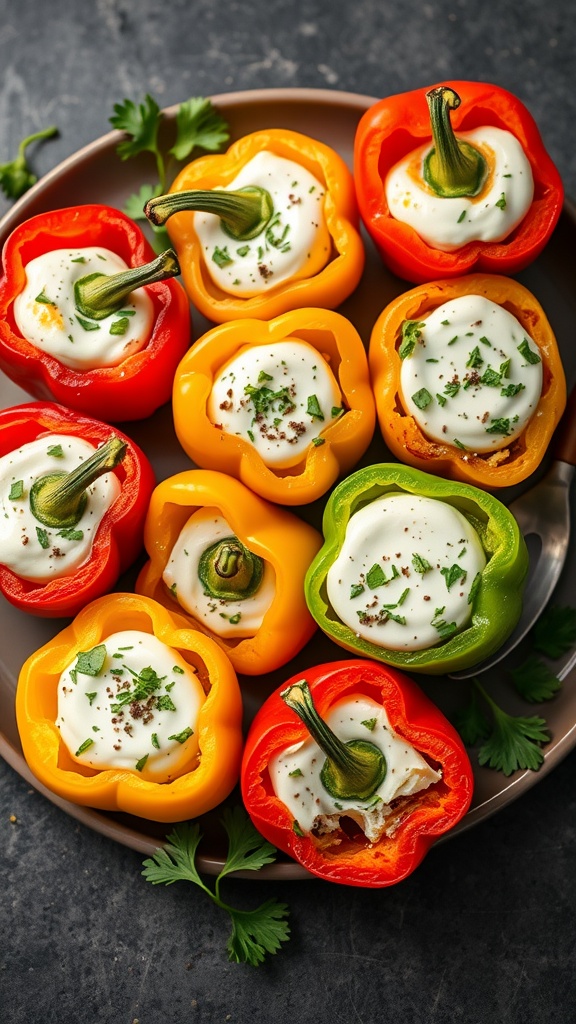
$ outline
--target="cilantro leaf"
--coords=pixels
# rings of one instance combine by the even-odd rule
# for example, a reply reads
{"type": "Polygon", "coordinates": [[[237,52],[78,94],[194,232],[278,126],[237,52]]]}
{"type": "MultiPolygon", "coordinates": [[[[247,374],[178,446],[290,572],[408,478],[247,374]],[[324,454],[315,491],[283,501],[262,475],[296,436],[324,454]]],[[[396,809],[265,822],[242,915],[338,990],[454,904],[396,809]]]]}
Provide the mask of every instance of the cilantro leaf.
{"type": "Polygon", "coordinates": [[[289,938],[290,930],[285,918],[287,911],[287,906],[272,899],[262,904],[254,911],[242,911],[234,910],[232,914],[232,932],[227,943],[227,949],[230,961],[241,963],[247,963],[256,967],[264,960],[266,953],[275,954],[280,948],[281,943],[289,938]]]}
{"type": "Polygon", "coordinates": [[[276,849],[260,835],[240,806],[237,806],[223,810],[222,821],[228,835],[229,845],[227,859],[220,873],[219,879],[236,870],[257,870],[275,860],[276,849]]]}
{"type": "Polygon", "coordinates": [[[509,671],[513,682],[518,693],[527,701],[533,703],[538,703],[552,698],[561,688],[561,682],[547,664],[536,655],[530,655],[521,665],[509,671]]]}
{"type": "Polygon", "coordinates": [[[176,142],[168,152],[178,160],[184,160],[197,147],[210,152],[216,152],[229,138],[228,126],[226,122],[217,111],[210,100],[200,97],[193,97],[184,102],[179,106],[176,118],[177,132],[176,142]]]}
{"type": "Polygon", "coordinates": [[[161,187],[159,182],[155,187],[147,184],[143,185],[138,192],[131,195],[127,200],[124,206],[124,213],[134,220],[147,220],[144,211],[144,207],[150,198],[154,198],[161,194],[161,187]]]}
{"type": "Polygon", "coordinates": [[[532,637],[533,646],[536,651],[552,659],[557,659],[568,652],[576,643],[576,609],[571,607],[550,606],[543,614],[534,627],[532,637]]]}
{"type": "Polygon", "coordinates": [[[52,126],[48,128],[30,135],[20,142],[15,159],[0,165],[0,187],[7,198],[17,200],[37,181],[37,177],[30,169],[25,152],[31,143],[53,137],[59,133],[57,127],[52,126]]]}
{"type": "Polygon", "coordinates": [[[495,703],[476,679],[473,683],[489,705],[493,719],[492,731],[478,752],[479,765],[486,765],[502,772],[507,776],[520,769],[538,770],[544,759],[540,744],[549,742],[550,736],[545,730],[546,720],[537,716],[527,717],[510,715],[495,703]]]}
{"type": "Polygon", "coordinates": [[[117,152],[122,160],[126,160],[146,151],[158,154],[158,129],[162,116],[158,103],[147,93],[144,100],[139,106],[127,99],[122,103],[114,105],[114,114],[109,120],[113,127],[124,132],[129,137],[117,145],[117,152]]]}
{"type": "Polygon", "coordinates": [[[227,858],[212,891],[202,880],[195,864],[197,849],[202,836],[198,825],[194,823],[177,826],[167,838],[165,847],[156,851],[152,858],[144,861],[142,875],[153,884],[172,884],[183,879],[197,885],[211,898],[216,905],[229,914],[232,924],[232,931],[227,942],[227,950],[230,961],[256,966],[263,962],[267,953],[275,954],[289,937],[290,931],[286,918],[288,914],[288,907],[272,898],[253,910],[238,910],[225,903],[220,896],[220,883],[225,876],[235,870],[256,870],[273,861],[276,851],[256,830],[242,808],[236,807],[223,812],[222,822],[228,835],[229,844],[227,858]]]}

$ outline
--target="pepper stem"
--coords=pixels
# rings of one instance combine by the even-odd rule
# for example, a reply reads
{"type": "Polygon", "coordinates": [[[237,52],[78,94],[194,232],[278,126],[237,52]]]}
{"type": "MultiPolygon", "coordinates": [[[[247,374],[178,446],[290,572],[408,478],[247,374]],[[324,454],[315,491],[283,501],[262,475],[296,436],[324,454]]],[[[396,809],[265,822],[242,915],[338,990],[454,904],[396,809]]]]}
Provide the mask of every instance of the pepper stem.
{"type": "Polygon", "coordinates": [[[220,540],[205,550],[200,557],[198,565],[198,576],[207,594],[217,600],[237,601],[253,596],[261,585],[264,568],[263,560],[245,547],[234,535],[220,540]]]}
{"type": "Polygon", "coordinates": [[[117,312],[131,292],[140,287],[174,277],[180,273],[180,268],[176,254],[173,249],[167,249],[155,259],[144,265],[126,270],[113,275],[108,275],[98,272],[86,275],[75,282],[74,289],[75,306],[81,314],[95,320],[100,320],[117,312]]]}
{"type": "Polygon", "coordinates": [[[186,211],[199,211],[211,213],[220,217],[223,230],[235,240],[248,240],[257,236],[267,227],[274,213],[273,201],[268,191],[258,186],[247,186],[237,190],[192,190],[176,192],[150,199],[144,207],[145,216],[155,225],[163,225],[175,213],[186,211]]]}
{"type": "Polygon", "coordinates": [[[446,86],[441,86],[427,92],[426,97],[429,110],[434,146],[425,157],[423,175],[426,182],[439,197],[475,196],[479,193],[484,183],[487,172],[486,161],[478,149],[467,142],[457,139],[451,124],[450,111],[459,107],[462,101],[454,90],[446,86]]]}
{"type": "Polygon", "coordinates": [[[35,480],[30,491],[30,508],[35,518],[48,527],[61,529],[74,527],[82,517],[87,501],[86,490],[97,478],[116,467],[126,455],[127,444],[118,437],[113,436],[75,469],[69,472],[48,473],[35,480]]]}
{"type": "Polygon", "coordinates": [[[281,696],[284,701],[302,720],[313,738],[327,757],[320,774],[321,782],[329,794],[336,799],[355,800],[366,800],[372,797],[385,778],[387,767],[385,756],[375,744],[364,740],[351,740],[345,743],[340,740],[316,711],[308,683],[303,679],[282,692],[281,696]]]}

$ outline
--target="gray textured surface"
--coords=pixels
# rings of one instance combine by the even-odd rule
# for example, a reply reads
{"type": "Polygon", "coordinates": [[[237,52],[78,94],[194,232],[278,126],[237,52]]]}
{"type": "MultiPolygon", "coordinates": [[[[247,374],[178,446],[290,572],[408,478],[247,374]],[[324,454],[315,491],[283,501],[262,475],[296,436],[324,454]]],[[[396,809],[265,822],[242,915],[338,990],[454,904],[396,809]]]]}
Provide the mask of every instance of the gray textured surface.
{"type": "MultiPolygon", "coordinates": [[[[274,894],[291,904],[293,937],[281,954],[259,969],[228,964],[224,951],[228,921],[193,887],[152,888],[140,877],[141,857],[77,825],[27,786],[6,764],[0,762],[0,1019],[3,1024],[133,1024],[208,1022],[349,1022],[411,1024],[519,1024],[573,1020],[576,994],[575,755],[571,755],[553,774],[495,818],[435,850],[412,877],[394,889],[380,892],[353,891],[316,882],[264,884],[230,880],[225,893],[239,905],[251,906],[274,894]]],[[[174,0],[167,6],[148,0],[75,2],[68,0],[1,0],[0,5],[0,161],[11,159],[22,136],[52,122],[60,125],[60,138],[35,148],[30,155],[38,175],[108,130],[113,104],[127,96],[138,102],[148,90],[164,106],[194,95],[267,87],[314,86],[380,96],[455,77],[494,81],[518,94],[532,111],[571,195],[576,197],[576,93],[574,83],[576,32],[569,0],[490,5],[474,0],[455,2],[326,2],[174,0]]]]}

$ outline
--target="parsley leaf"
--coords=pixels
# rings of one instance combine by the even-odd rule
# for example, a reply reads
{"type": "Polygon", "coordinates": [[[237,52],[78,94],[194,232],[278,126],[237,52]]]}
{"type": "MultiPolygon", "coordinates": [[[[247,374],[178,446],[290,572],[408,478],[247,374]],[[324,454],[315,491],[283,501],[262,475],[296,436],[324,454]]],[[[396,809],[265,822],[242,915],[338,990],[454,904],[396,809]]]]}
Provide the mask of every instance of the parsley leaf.
{"type": "Polygon", "coordinates": [[[127,138],[118,144],[117,149],[118,154],[123,161],[147,151],[158,155],[158,130],[162,116],[158,103],[147,93],[144,100],[139,106],[127,98],[123,103],[114,104],[114,115],[109,119],[112,126],[126,134],[127,138]]]}
{"type": "Polygon", "coordinates": [[[550,606],[543,614],[534,627],[532,637],[533,646],[536,651],[552,659],[558,659],[568,652],[576,643],[576,609],[571,607],[550,606]]]}
{"type": "Polygon", "coordinates": [[[216,152],[229,138],[228,125],[214,107],[210,100],[200,97],[195,97],[189,99],[181,104],[178,110],[176,119],[177,127],[177,136],[175,144],[169,151],[177,160],[184,160],[197,147],[210,152],[216,152]]]}
{"type": "Polygon", "coordinates": [[[7,198],[16,200],[26,192],[37,181],[37,177],[31,170],[27,160],[26,151],[31,143],[53,137],[58,134],[58,130],[54,125],[48,128],[30,135],[21,142],[15,159],[0,165],[0,187],[7,198]]]}
{"type": "Polygon", "coordinates": [[[486,765],[502,772],[507,776],[520,769],[538,770],[544,759],[540,744],[549,742],[550,736],[545,730],[546,720],[537,716],[527,717],[510,715],[497,705],[489,696],[476,678],[474,684],[489,706],[493,719],[491,732],[478,751],[478,760],[480,765],[486,765]]]}
{"type": "Polygon", "coordinates": [[[453,715],[453,722],[462,739],[466,746],[474,746],[480,741],[488,738],[490,734],[490,722],[480,707],[476,691],[472,690],[469,703],[453,715]]]}
{"type": "Polygon", "coordinates": [[[225,903],[220,896],[220,883],[225,876],[236,870],[258,870],[265,865],[273,862],[276,851],[257,831],[241,807],[224,810],[222,820],[229,842],[227,858],[212,890],[202,881],[195,864],[195,857],[202,834],[197,823],[178,825],[167,838],[166,846],[156,851],[152,859],[144,860],[144,877],[153,884],[170,884],[182,880],[190,881],[200,887],[216,905],[228,913],[232,922],[232,930],[227,943],[228,956],[230,961],[256,966],[263,962],[267,953],[275,954],[289,937],[290,931],[286,918],[288,914],[288,907],[272,898],[251,911],[238,910],[225,903]]]}
{"type": "MultiPolygon", "coordinates": [[[[160,184],[153,186],[147,184],[142,186],[138,192],[131,195],[126,201],[123,212],[134,220],[147,220],[144,211],[144,207],[149,200],[161,194],[161,188],[160,184]]],[[[157,229],[160,227],[152,224],[151,227],[157,229]]]]}
{"type": "Polygon", "coordinates": [[[518,693],[528,702],[537,703],[550,699],[561,689],[561,682],[547,664],[536,655],[530,655],[522,664],[510,671],[513,683],[518,693]]]}

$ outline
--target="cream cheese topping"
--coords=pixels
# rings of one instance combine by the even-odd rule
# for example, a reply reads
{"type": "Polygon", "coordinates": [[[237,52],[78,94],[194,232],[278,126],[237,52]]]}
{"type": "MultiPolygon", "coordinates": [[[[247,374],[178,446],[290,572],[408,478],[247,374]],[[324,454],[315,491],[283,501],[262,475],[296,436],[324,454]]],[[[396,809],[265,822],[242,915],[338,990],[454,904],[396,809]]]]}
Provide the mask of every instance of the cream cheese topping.
{"type": "Polygon", "coordinates": [[[168,782],[193,765],[199,753],[197,727],[198,714],[205,700],[204,690],[195,671],[179,653],[152,635],[138,630],[125,630],[112,634],[91,651],[79,653],[61,675],[58,686],[58,716],[56,722],[63,741],[75,761],[94,769],[128,769],[153,782],[168,782]]]}
{"type": "Polygon", "coordinates": [[[338,618],[360,637],[386,649],[402,651],[416,651],[439,645],[466,626],[472,614],[472,601],[477,581],[487,561],[477,533],[460,511],[442,500],[415,495],[393,493],[372,501],[351,516],[340,552],[327,573],[327,592],[329,601],[338,618]]]}
{"type": "Polygon", "coordinates": [[[385,184],[385,193],[391,216],[411,226],[424,241],[433,248],[448,252],[458,249],[472,241],[496,242],[505,239],[524,218],[532,202],[534,191],[533,177],[530,164],[519,141],[508,131],[494,127],[485,126],[474,130],[458,132],[456,137],[473,145],[482,152],[492,170],[485,185],[476,197],[439,197],[425,182],[423,176],[423,162],[431,147],[428,143],[397,163],[388,173],[385,184]]]}
{"type": "Polygon", "coordinates": [[[30,442],[0,458],[0,561],[24,580],[41,583],[70,575],[90,557],[95,536],[104,514],[120,494],[121,484],[115,473],[105,473],[86,489],[87,501],[83,514],[77,524],[72,529],[55,529],[44,525],[32,514],[29,499],[31,485],[40,477],[50,473],[69,472],[95,453],[96,448],[85,440],[67,435],[51,434],[30,442]]]}
{"type": "Polygon", "coordinates": [[[248,346],[222,368],[216,377],[209,397],[207,409],[209,419],[226,432],[243,438],[253,445],[267,466],[274,469],[287,468],[300,462],[311,444],[323,443],[321,434],[332,421],[343,413],[341,391],[329,364],[313,346],[296,338],[268,345],[248,346]]]}
{"type": "MultiPolygon", "coordinates": [[[[198,212],[194,214],[194,226],[203,249],[207,269],[214,282],[227,293],[247,297],[258,294],[298,275],[306,263],[320,231],[325,231],[323,208],[325,189],[321,182],[302,165],[268,151],[261,151],[246,163],[236,177],[226,188],[231,191],[251,185],[266,189],[273,200],[274,215],[262,233],[246,241],[235,240],[226,232],[218,215],[198,212]]],[[[326,263],[330,255],[328,247],[324,257],[326,263]]]]}
{"type": "Polygon", "coordinates": [[[427,437],[438,442],[454,444],[477,453],[501,449],[521,434],[536,411],[542,391],[543,375],[538,346],[509,311],[480,295],[464,295],[440,306],[422,322],[412,322],[412,339],[408,338],[398,351],[403,355],[400,380],[403,405],[427,437]]]}
{"type": "Polygon", "coordinates": [[[265,560],[262,580],[258,589],[252,596],[235,600],[215,598],[206,592],[198,573],[199,562],[203,552],[216,542],[234,536],[231,528],[217,508],[206,507],[198,510],[192,514],[181,531],[172,550],[163,574],[163,580],[179,603],[188,613],[208,627],[212,633],[224,638],[241,638],[255,635],[275,597],[276,585],[274,568],[265,560]]]}
{"type": "Polygon", "coordinates": [[[324,718],[331,730],[344,742],[361,739],[374,744],[386,756],[387,770],[383,782],[368,800],[335,799],[323,786],[320,775],[325,759],[323,752],[312,738],[291,746],[269,760],[269,776],[276,796],[283,802],[304,833],[310,833],[314,829],[321,834],[339,828],[340,817],[351,817],[359,824],[369,841],[376,842],[391,826],[396,817],[396,809],[390,806],[398,798],[412,796],[441,780],[441,773],[432,768],[416,749],[393,730],[383,707],[366,696],[341,699],[324,718]]]}
{"type": "Polygon", "coordinates": [[[128,357],[146,346],[152,330],[154,314],[152,301],[143,288],[134,290],[118,312],[97,321],[80,314],[75,305],[73,284],[80,278],[95,273],[110,276],[129,269],[123,259],[109,249],[87,247],[75,249],[56,249],[32,259],[26,266],[26,285],[14,302],[14,317],[20,333],[34,346],[72,369],[80,371],[116,366],[128,357]]]}

